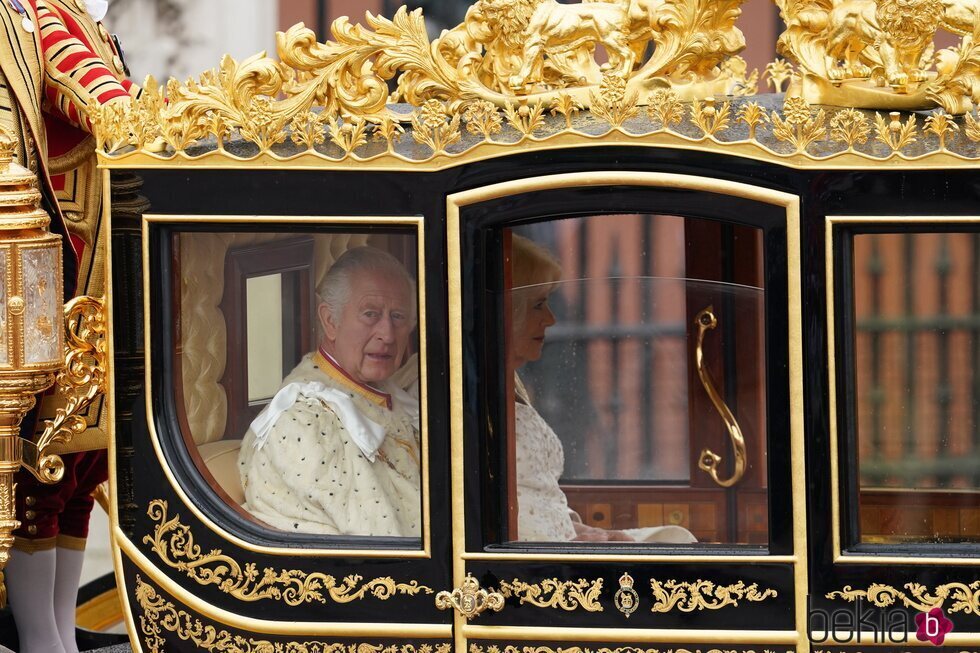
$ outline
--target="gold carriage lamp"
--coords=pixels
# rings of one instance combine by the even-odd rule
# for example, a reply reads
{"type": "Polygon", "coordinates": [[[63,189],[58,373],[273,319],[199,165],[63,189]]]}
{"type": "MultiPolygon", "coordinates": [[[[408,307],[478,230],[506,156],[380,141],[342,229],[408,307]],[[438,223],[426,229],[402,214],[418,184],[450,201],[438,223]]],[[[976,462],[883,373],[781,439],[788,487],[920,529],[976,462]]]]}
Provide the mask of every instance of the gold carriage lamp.
{"type": "Polygon", "coordinates": [[[50,217],[40,206],[41,198],[36,175],[13,160],[16,142],[0,128],[0,312],[0,569],[6,564],[18,523],[15,517],[14,476],[22,464],[43,482],[56,484],[63,476],[64,464],[58,456],[47,451],[54,443],[64,443],[85,428],[85,421],[76,415],[104,389],[104,337],[102,302],[84,296],[63,305],[62,237],[49,231],[50,217]],[[49,388],[57,380],[66,401],[35,442],[19,437],[23,417],[35,406],[37,394],[49,388]],[[65,351],[66,323],[71,346],[65,351]]]}

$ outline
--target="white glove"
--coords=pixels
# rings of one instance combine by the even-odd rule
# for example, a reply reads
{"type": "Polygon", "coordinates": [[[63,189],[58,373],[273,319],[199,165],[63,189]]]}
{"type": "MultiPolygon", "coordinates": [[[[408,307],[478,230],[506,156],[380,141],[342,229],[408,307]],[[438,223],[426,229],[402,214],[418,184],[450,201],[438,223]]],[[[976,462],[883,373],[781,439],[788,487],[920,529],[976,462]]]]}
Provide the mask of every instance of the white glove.
{"type": "Polygon", "coordinates": [[[107,0],[85,0],[85,5],[88,12],[93,19],[97,22],[102,20],[107,13],[109,1],[107,0]]]}

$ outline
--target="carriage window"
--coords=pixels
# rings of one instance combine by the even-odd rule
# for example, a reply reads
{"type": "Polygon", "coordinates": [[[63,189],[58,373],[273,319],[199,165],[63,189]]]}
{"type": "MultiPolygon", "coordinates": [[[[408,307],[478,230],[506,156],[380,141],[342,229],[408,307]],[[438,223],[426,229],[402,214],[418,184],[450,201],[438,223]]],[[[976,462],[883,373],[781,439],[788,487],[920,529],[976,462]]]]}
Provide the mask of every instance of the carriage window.
{"type": "Polygon", "coordinates": [[[594,541],[617,542],[763,544],[767,542],[765,330],[762,231],[756,228],[664,215],[607,215],[548,221],[504,230],[502,241],[504,264],[505,381],[508,430],[508,539],[536,542],[594,541]]]}
{"type": "Polygon", "coordinates": [[[204,478],[243,518],[273,530],[334,536],[421,537],[421,477],[419,405],[417,238],[413,230],[396,232],[345,233],[185,232],[173,236],[177,323],[175,369],[178,377],[177,410],[186,445],[204,478]]]}
{"type": "Polygon", "coordinates": [[[855,394],[859,500],[859,541],[863,543],[954,542],[980,542],[980,349],[980,233],[911,233],[907,234],[855,234],[853,252],[855,394]]]}

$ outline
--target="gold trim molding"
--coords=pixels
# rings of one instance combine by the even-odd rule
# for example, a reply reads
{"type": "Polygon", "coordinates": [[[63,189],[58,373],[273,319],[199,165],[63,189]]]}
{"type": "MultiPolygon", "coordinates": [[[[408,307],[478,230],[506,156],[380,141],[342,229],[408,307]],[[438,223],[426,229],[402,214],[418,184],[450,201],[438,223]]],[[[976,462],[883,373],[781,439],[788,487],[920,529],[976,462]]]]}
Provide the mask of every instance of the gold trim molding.
{"type": "Polygon", "coordinates": [[[980,615],[980,580],[968,584],[957,582],[944,584],[932,589],[919,583],[911,582],[904,585],[905,591],[886,584],[872,583],[867,589],[857,590],[848,585],[841,590],[828,593],[826,599],[843,599],[850,602],[860,599],[866,600],[877,607],[888,607],[899,601],[906,607],[925,612],[937,607],[943,607],[947,600],[953,602],[947,612],[954,613],[959,612],[980,615]]]}
{"type": "Polygon", "coordinates": [[[686,582],[671,580],[661,581],[652,578],[650,582],[654,597],[654,605],[651,611],[657,613],[665,613],[675,609],[685,612],[705,610],[715,610],[730,606],[737,607],[740,600],[760,602],[770,598],[776,598],[778,594],[775,589],[768,588],[760,591],[757,582],[747,586],[742,580],[730,585],[717,585],[711,581],[701,580],[686,582]]]}
{"type": "Polygon", "coordinates": [[[174,634],[182,640],[191,642],[200,650],[211,652],[232,653],[277,653],[284,650],[293,653],[451,653],[451,644],[387,645],[364,643],[330,643],[314,641],[279,643],[236,635],[204,622],[162,597],[155,588],[145,582],[137,574],[135,595],[142,612],[138,619],[147,652],[160,653],[166,650],[165,632],[174,634]]]}
{"type": "Polygon", "coordinates": [[[432,594],[433,590],[414,581],[400,583],[389,577],[376,578],[363,583],[363,577],[355,574],[347,576],[340,583],[334,576],[317,572],[311,573],[295,570],[264,568],[261,572],[254,563],[241,564],[218,549],[204,553],[195,540],[189,527],[181,523],[179,514],[169,519],[167,501],[158,499],[150,502],[146,514],[156,522],[152,535],[144,535],[143,542],[169,567],[185,573],[187,577],[203,586],[215,586],[221,591],[245,602],[273,600],[296,606],[311,602],[344,604],[370,597],[383,601],[398,595],[432,594]]]}
{"type": "Polygon", "coordinates": [[[500,592],[506,598],[517,597],[521,605],[528,604],[542,608],[553,608],[571,611],[582,609],[591,612],[602,612],[603,608],[599,600],[603,585],[602,578],[591,581],[582,578],[575,581],[562,581],[555,578],[547,579],[535,584],[527,583],[515,578],[511,581],[501,581],[500,592]]]}

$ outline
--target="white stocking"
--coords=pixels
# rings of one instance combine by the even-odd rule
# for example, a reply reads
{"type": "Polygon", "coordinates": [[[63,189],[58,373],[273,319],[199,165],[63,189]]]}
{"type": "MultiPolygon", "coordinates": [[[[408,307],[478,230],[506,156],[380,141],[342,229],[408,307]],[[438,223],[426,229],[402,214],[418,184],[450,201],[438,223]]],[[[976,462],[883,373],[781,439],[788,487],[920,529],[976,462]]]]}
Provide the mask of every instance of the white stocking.
{"type": "Polygon", "coordinates": [[[54,549],[38,551],[31,554],[15,549],[11,553],[5,572],[8,599],[17,627],[20,642],[19,653],[65,653],[54,616],[54,600],[56,553],[54,549]]]}
{"type": "Polygon", "coordinates": [[[78,653],[78,649],[75,635],[77,598],[80,578],[85,551],[58,546],[56,550],[56,572],[54,588],[54,614],[61,640],[65,653],[78,653]]]}

